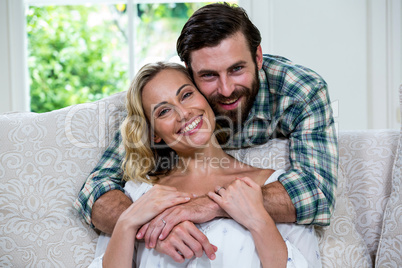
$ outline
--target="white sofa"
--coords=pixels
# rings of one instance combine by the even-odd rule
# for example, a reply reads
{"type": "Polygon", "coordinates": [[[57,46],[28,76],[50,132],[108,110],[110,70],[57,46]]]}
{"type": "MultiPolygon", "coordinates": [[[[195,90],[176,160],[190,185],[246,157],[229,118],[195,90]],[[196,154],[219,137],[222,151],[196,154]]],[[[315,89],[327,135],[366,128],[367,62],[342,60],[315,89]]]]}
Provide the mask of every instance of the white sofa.
{"type": "MultiPolygon", "coordinates": [[[[77,105],[44,114],[26,113],[12,113],[0,115],[0,267],[86,267],[92,261],[98,234],[86,224],[72,207],[72,203],[86,178],[111,140],[124,116],[124,103],[125,93],[120,93],[94,103],[77,105]]],[[[339,133],[339,149],[340,155],[339,178],[336,207],[330,227],[318,228],[323,267],[397,267],[402,265],[402,214],[401,179],[402,159],[400,130],[377,130],[375,131],[352,131],[339,133]]],[[[245,161],[252,156],[268,159],[262,165],[275,168],[288,166],[287,155],[287,145],[285,140],[275,140],[261,148],[231,152],[245,161]]]]}

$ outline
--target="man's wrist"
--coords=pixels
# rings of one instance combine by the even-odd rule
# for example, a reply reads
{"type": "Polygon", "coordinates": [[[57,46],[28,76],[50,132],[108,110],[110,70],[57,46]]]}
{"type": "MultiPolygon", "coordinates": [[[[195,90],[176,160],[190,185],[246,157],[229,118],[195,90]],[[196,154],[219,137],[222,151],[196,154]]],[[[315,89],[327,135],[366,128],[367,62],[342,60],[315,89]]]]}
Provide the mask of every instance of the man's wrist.
{"type": "Polygon", "coordinates": [[[223,210],[220,206],[207,196],[203,197],[206,198],[209,200],[208,203],[210,207],[211,210],[214,211],[215,218],[229,218],[231,217],[227,214],[225,210],[223,210]]]}

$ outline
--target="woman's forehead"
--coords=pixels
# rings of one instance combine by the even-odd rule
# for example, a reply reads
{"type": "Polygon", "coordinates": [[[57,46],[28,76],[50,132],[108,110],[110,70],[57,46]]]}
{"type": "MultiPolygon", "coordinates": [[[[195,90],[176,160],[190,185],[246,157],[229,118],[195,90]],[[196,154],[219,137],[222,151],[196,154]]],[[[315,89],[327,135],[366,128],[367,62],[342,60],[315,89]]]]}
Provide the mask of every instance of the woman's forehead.
{"type": "Polygon", "coordinates": [[[177,70],[167,69],[169,70],[163,70],[154,77],[145,85],[142,93],[143,97],[146,95],[155,94],[159,97],[163,97],[163,94],[167,94],[172,92],[175,93],[179,87],[185,84],[193,84],[191,80],[183,73],[177,70]]]}

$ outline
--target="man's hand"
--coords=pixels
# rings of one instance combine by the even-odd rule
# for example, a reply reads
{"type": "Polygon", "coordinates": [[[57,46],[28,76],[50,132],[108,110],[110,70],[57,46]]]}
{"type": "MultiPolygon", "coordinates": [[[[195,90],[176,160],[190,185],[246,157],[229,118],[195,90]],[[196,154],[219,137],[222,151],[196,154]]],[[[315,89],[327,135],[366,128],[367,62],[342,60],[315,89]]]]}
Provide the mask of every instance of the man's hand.
{"type": "Polygon", "coordinates": [[[192,258],[193,256],[200,257],[204,254],[202,253],[205,252],[209,259],[214,260],[216,256],[215,255],[216,250],[217,252],[217,247],[211,244],[208,239],[191,221],[185,221],[181,223],[174,227],[166,239],[157,241],[155,249],[160,253],[165,254],[171,257],[175,262],[182,263],[186,259],[192,258]]]}
{"type": "Polygon", "coordinates": [[[203,223],[211,220],[217,217],[224,217],[228,215],[214,202],[208,196],[201,196],[203,197],[193,198],[189,202],[169,208],[157,216],[150,222],[144,225],[138,232],[136,238],[145,240],[145,246],[148,248],[154,248],[158,239],[162,240],[166,238],[173,228],[178,224],[185,221],[190,221],[194,223],[203,223]]]}

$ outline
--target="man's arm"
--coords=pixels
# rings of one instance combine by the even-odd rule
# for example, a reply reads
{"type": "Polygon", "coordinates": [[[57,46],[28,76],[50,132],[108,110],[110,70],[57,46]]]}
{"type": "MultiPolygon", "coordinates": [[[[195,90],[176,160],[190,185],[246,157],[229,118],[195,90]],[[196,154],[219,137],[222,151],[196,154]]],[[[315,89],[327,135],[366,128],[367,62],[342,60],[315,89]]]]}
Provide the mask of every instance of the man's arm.
{"type": "Polygon", "coordinates": [[[338,150],[336,133],[333,116],[327,89],[325,82],[318,82],[315,87],[309,93],[309,97],[307,102],[300,102],[290,109],[281,122],[281,128],[284,133],[290,133],[289,142],[289,153],[291,169],[280,176],[278,180],[283,186],[295,207],[296,211],[297,223],[302,224],[306,224],[329,225],[331,215],[334,207],[335,201],[337,181],[338,161],[338,150]]]}
{"type": "Polygon", "coordinates": [[[113,140],[102,156],[96,167],[93,170],[82,187],[74,204],[74,207],[80,212],[87,223],[94,227],[93,217],[97,226],[101,231],[110,232],[110,227],[115,225],[118,215],[123,211],[123,207],[118,208],[115,212],[113,206],[109,205],[109,202],[126,205],[128,204],[128,198],[124,196],[123,189],[123,182],[122,178],[123,172],[121,167],[121,163],[124,157],[124,147],[121,141],[120,131],[118,131],[113,140]],[[103,212],[107,212],[109,211],[114,211],[107,215],[112,217],[110,218],[103,218],[103,212]],[[115,192],[105,196],[103,195],[109,191],[115,192]],[[98,204],[97,201],[102,199],[105,201],[98,204]],[[112,197],[116,192],[120,192],[116,196],[112,197]],[[93,212],[93,208],[95,208],[95,212],[93,212]]]}
{"type": "Polygon", "coordinates": [[[296,210],[288,193],[281,183],[277,181],[269,184],[262,187],[263,200],[265,208],[271,217],[275,222],[288,223],[296,222],[296,210]]]}
{"type": "Polygon", "coordinates": [[[132,202],[122,191],[118,190],[113,190],[104,194],[99,198],[95,202],[92,209],[92,222],[95,227],[103,232],[108,234],[112,234],[114,228],[117,221],[120,216],[132,203],[132,202]]]}

